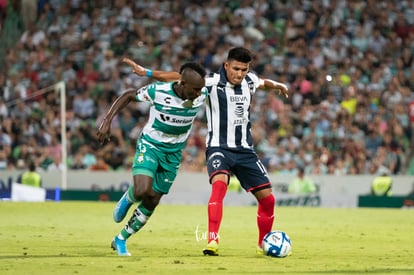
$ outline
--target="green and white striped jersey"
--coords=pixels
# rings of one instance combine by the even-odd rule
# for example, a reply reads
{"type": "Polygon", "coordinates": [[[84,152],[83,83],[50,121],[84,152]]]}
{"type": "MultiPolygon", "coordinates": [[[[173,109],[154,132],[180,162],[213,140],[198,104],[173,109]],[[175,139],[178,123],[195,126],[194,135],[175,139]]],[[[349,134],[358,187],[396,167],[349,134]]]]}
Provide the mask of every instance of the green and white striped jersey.
{"type": "Polygon", "coordinates": [[[137,102],[147,101],[151,103],[148,120],[142,132],[142,140],[153,145],[158,149],[164,152],[175,152],[183,149],[189,136],[195,117],[204,104],[207,94],[207,89],[203,87],[201,96],[193,100],[183,100],[173,91],[172,86],[174,82],[154,82],[137,90],[135,98],[137,102]]]}

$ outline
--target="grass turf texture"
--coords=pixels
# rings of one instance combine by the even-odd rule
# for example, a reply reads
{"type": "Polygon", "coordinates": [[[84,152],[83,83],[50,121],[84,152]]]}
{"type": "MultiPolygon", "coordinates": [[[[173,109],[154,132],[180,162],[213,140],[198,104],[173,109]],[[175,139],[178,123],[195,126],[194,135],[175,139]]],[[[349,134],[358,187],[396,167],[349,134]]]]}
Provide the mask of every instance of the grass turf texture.
{"type": "Polygon", "coordinates": [[[145,227],[129,239],[128,248],[133,257],[118,257],[110,248],[111,239],[122,227],[124,223],[116,224],[112,221],[112,211],[115,204],[110,202],[70,202],[22,203],[0,202],[0,274],[182,274],[399,274],[414,274],[414,211],[397,209],[340,209],[281,207],[276,208],[277,215],[274,228],[286,231],[293,241],[293,256],[280,259],[256,255],[256,207],[225,207],[221,233],[220,257],[203,256],[201,251],[206,243],[205,236],[207,227],[206,206],[182,206],[160,205],[145,227]]]}

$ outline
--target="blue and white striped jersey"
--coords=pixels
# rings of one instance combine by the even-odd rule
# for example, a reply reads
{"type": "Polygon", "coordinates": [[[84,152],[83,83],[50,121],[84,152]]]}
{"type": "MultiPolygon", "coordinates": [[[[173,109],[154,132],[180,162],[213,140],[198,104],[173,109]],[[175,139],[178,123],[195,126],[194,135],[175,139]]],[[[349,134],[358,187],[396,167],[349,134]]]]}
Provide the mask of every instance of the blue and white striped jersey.
{"type": "Polygon", "coordinates": [[[207,147],[217,147],[242,150],[253,150],[250,116],[250,106],[252,97],[259,85],[259,78],[254,72],[248,72],[241,85],[234,85],[228,82],[226,77],[226,73],[223,67],[218,73],[213,73],[206,77],[206,86],[208,90],[208,95],[206,107],[206,112],[208,124],[208,134],[206,140],[207,147]]]}

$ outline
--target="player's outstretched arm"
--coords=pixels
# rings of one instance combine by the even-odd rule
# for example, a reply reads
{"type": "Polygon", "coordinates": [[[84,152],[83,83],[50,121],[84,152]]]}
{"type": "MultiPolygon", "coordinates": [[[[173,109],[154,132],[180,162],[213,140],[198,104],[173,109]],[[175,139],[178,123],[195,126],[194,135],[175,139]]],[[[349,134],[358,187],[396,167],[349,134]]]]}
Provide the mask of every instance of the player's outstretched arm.
{"type": "Polygon", "coordinates": [[[119,111],[127,106],[130,102],[135,100],[136,90],[134,89],[128,89],[120,96],[115,100],[106,114],[97,130],[97,136],[100,143],[108,142],[110,141],[111,131],[111,124],[114,117],[119,111]]]}
{"type": "Polygon", "coordinates": [[[265,89],[268,90],[276,90],[280,93],[278,94],[283,94],[287,99],[288,97],[288,86],[283,83],[279,82],[269,79],[260,79],[260,84],[259,88],[265,89]]]}
{"type": "Polygon", "coordinates": [[[124,57],[126,58],[123,58],[123,62],[131,66],[134,73],[140,76],[144,76],[151,77],[159,81],[167,82],[180,80],[180,74],[177,72],[167,72],[163,71],[155,70],[154,71],[143,67],[132,60],[128,58],[124,57]]]}

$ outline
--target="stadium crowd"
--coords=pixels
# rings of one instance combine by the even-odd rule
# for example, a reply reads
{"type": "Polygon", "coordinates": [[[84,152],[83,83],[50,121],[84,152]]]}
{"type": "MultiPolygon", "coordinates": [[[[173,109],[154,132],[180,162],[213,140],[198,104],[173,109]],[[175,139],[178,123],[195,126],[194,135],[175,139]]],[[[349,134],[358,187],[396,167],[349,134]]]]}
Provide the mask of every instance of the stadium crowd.
{"type": "MultiPolygon", "coordinates": [[[[307,174],[379,174],[385,171],[394,174],[414,174],[414,1],[342,0],[301,0],[283,1],[249,0],[209,1],[115,0],[91,1],[69,0],[38,0],[37,5],[31,6],[35,1],[4,1],[0,2],[1,17],[0,62],[0,169],[25,169],[32,157],[45,170],[64,169],[62,162],[60,94],[52,87],[61,80],[66,84],[67,165],[68,169],[113,170],[130,169],[136,140],[146,119],[148,105],[141,103],[124,110],[114,121],[112,142],[102,146],[97,141],[96,128],[112,102],[124,89],[148,83],[151,79],[136,76],[121,60],[124,55],[151,69],[177,70],[184,61],[197,60],[211,72],[217,70],[226,58],[228,48],[244,45],[256,54],[252,69],[261,76],[287,83],[291,95],[287,100],[272,92],[257,91],[252,107],[252,132],[257,152],[270,173],[295,173],[302,166],[307,174]]],[[[187,171],[205,171],[204,145],[206,130],[204,113],[200,113],[185,150],[181,169],[187,171]]]]}

